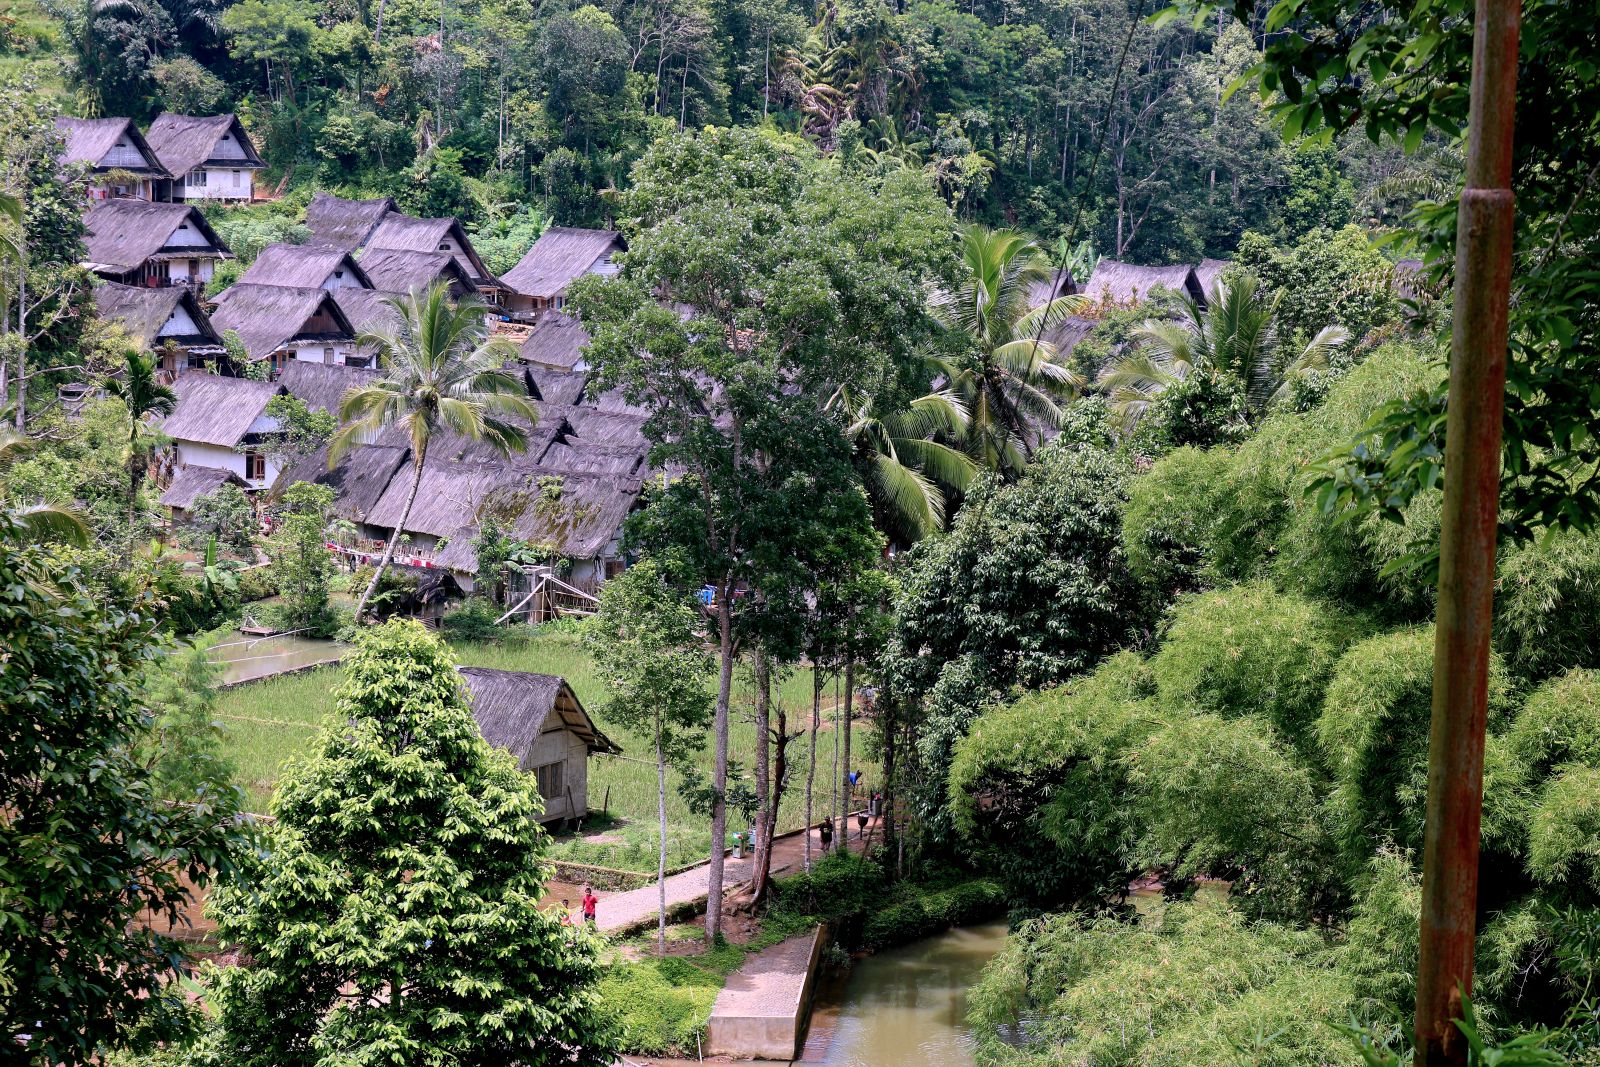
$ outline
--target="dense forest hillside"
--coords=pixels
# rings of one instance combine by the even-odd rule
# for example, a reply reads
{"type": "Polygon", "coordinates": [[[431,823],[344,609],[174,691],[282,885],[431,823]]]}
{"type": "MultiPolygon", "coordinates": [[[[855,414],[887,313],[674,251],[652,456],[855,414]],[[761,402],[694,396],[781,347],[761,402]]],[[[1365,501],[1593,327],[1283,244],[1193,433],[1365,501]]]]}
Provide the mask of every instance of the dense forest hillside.
{"type": "MultiPolygon", "coordinates": [[[[1285,142],[1254,94],[1227,91],[1258,59],[1259,34],[1223,20],[1153,26],[1135,0],[1037,0],[980,2],[861,0],[608,0],[600,5],[506,0],[361,0],[323,5],[301,0],[11,0],[3,13],[5,63],[59,88],[63,111],[148,120],[162,110],[191,114],[233,109],[242,115],[282,191],[319,187],[355,195],[393,195],[413,214],[456,215],[486,235],[530,237],[547,218],[564,225],[604,225],[631,165],[662,131],[713,125],[771,125],[883,170],[924,169],[963,219],[1022,227],[1050,243],[1070,231],[1103,254],[1148,263],[1228,256],[1246,229],[1289,240],[1314,227],[1383,219],[1401,155],[1394,149],[1285,142]]],[[[1428,164],[1411,162],[1404,180],[1426,180],[1428,164]]]]}

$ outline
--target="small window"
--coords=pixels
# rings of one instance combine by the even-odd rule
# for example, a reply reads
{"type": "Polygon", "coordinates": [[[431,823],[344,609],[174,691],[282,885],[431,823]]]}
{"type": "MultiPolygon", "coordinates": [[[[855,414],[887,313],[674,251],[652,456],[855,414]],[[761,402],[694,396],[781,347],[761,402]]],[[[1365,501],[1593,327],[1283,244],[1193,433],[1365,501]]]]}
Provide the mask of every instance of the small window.
{"type": "Polygon", "coordinates": [[[204,369],[206,366],[206,359],[202,356],[190,352],[187,357],[187,369],[204,369]]]}
{"type": "Polygon", "coordinates": [[[258,451],[251,450],[246,452],[245,456],[246,468],[246,478],[250,481],[264,481],[266,477],[266,458],[264,454],[258,451]]]}
{"type": "Polygon", "coordinates": [[[325,346],[322,351],[322,362],[325,364],[333,364],[335,361],[335,351],[333,347],[325,346]]]}
{"type": "Polygon", "coordinates": [[[237,187],[241,184],[241,171],[235,170],[231,172],[232,174],[232,184],[237,187]]]}
{"type": "Polygon", "coordinates": [[[447,252],[450,250],[450,246],[446,243],[441,243],[438,250],[447,252]]]}
{"type": "Polygon", "coordinates": [[[180,223],[178,229],[186,231],[190,228],[188,222],[183,222],[185,223],[180,223]]]}
{"type": "Polygon", "coordinates": [[[564,763],[556,762],[538,767],[535,772],[538,789],[543,797],[548,801],[556,799],[562,796],[565,790],[564,775],[564,763]]]}
{"type": "Polygon", "coordinates": [[[334,278],[342,280],[345,276],[345,272],[342,270],[336,270],[334,273],[334,278]]]}

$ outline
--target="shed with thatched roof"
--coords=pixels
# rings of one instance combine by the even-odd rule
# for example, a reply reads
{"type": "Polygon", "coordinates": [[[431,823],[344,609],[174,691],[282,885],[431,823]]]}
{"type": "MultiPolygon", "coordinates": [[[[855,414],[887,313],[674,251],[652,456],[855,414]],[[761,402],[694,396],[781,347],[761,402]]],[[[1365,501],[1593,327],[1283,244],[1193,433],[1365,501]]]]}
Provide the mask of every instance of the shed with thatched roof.
{"type": "Polygon", "coordinates": [[[395,201],[388,197],[360,200],[346,199],[319,191],[306,208],[305,224],[311,232],[311,242],[354,252],[364,246],[383,218],[396,209],[395,201]]]}
{"type": "Polygon", "coordinates": [[[200,499],[210,496],[225,485],[235,485],[243,489],[250,486],[233,471],[221,468],[194,465],[180,467],[160,499],[160,504],[170,509],[173,517],[178,520],[200,499]]]}
{"type": "Polygon", "coordinates": [[[171,179],[158,184],[158,198],[176,201],[214,200],[219,201],[250,201],[254,192],[254,174],[265,166],[242,124],[235,114],[192,116],[163,112],[153,121],[146,134],[147,140],[171,179]]]}
{"type": "Polygon", "coordinates": [[[345,251],[327,246],[278,243],[265,247],[238,280],[238,284],[255,284],[307,288],[321,288],[333,292],[346,288],[369,289],[377,288],[354,257],[345,251]]]}
{"type": "Polygon", "coordinates": [[[590,338],[577,319],[562,312],[547,311],[537,317],[519,351],[520,358],[526,362],[541,367],[564,372],[586,372],[589,368],[581,350],[589,343],[590,338]]]}
{"type": "Polygon", "coordinates": [[[1158,288],[1192,298],[1203,305],[1206,298],[1196,278],[1194,268],[1185,264],[1170,266],[1144,266],[1101,258],[1082,292],[1095,302],[1131,306],[1146,301],[1158,288]]]}
{"type": "Polygon", "coordinates": [[[55,118],[55,126],[63,141],[63,148],[58,158],[63,167],[78,165],[86,168],[89,175],[89,194],[91,199],[100,200],[117,198],[156,199],[156,182],[170,176],[145,138],[131,119],[118,117],[93,119],[62,116],[55,118]]]}
{"type": "Polygon", "coordinates": [[[362,251],[359,261],[375,289],[398,294],[426,291],[439,282],[449,285],[450,295],[456,299],[477,292],[477,288],[466,271],[450,253],[442,251],[420,251],[392,248],[367,248],[362,251]]]}
{"type": "Polygon", "coordinates": [[[487,268],[476,252],[464,229],[455,218],[418,218],[391,211],[377,225],[365,242],[367,248],[420,252],[442,252],[450,255],[488,302],[498,304],[502,283],[487,268]]]}
{"type": "Polygon", "coordinates": [[[229,471],[254,490],[271,487],[281,470],[281,459],[270,450],[271,441],[282,431],[278,421],[267,413],[267,404],[285,391],[279,384],[198,372],[180,373],[172,386],[180,399],[160,429],[172,441],[177,462],[181,467],[198,466],[229,471]]]}
{"type": "Polygon", "coordinates": [[[331,293],[322,288],[237,284],[217,295],[213,324],[219,332],[236,331],[252,363],[270,359],[274,374],[279,373],[290,360],[340,365],[363,358],[356,352],[354,327],[331,293]]]}
{"type": "Polygon", "coordinates": [[[101,319],[115,322],[145,350],[159,353],[163,370],[172,375],[187,369],[201,369],[217,360],[225,351],[222,341],[193,292],[186,287],[142,288],[107,282],[97,287],[94,294],[101,319]]]}
{"type": "Polygon", "coordinates": [[[587,274],[614,275],[618,269],[612,258],[625,247],[621,235],[615,231],[552,226],[547,229],[523,257],[502,279],[509,291],[506,298],[506,307],[517,317],[530,317],[547,309],[559,310],[564,307],[567,289],[573,282],[587,274]]]}
{"type": "Polygon", "coordinates": [[[467,686],[475,719],[486,741],[513,754],[521,771],[535,775],[545,808],[542,821],[583,818],[587,813],[587,761],[595,753],[620,754],[621,749],[598,729],[567,682],[562,677],[524,672],[465,667],[458,668],[467,686]]]}
{"type": "Polygon", "coordinates": [[[96,203],[85,215],[85,266],[108,280],[152,288],[181,284],[200,289],[211,280],[216,264],[233,255],[199,211],[190,205],[114,198],[96,203]]]}

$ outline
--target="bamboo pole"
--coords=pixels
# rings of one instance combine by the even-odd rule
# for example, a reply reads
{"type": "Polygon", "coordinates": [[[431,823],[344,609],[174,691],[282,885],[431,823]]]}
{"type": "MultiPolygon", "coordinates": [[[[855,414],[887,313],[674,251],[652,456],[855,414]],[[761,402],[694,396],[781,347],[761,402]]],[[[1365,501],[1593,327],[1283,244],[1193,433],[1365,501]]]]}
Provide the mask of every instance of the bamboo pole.
{"type": "Polygon", "coordinates": [[[1465,1065],[1468,1045],[1453,1021],[1462,1017],[1462,995],[1470,994],[1475,941],[1484,741],[1486,721],[1513,240],[1514,205],[1511,182],[1521,0],[1476,0],[1466,180],[1458,214],[1453,323],[1432,710],[1419,969],[1415,1026],[1418,1067],[1465,1065]]]}

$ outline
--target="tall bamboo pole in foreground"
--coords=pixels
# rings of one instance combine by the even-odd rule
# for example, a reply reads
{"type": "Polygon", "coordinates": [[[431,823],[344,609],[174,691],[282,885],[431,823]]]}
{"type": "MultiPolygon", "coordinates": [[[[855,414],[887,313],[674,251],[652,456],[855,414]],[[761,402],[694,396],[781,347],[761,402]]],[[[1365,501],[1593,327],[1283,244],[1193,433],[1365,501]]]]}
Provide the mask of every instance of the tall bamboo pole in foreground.
{"type": "Polygon", "coordinates": [[[1432,710],[1419,969],[1415,1026],[1418,1067],[1465,1065],[1468,1046],[1452,1020],[1462,1017],[1462,993],[1470,993],[1475,939],[1484,743],[1486,719],[1513,238],[1512,156],[1521,0],[1476,0],[1466,178],[1458,218],[1454,289],[1454,308],[1432,710]]]}

